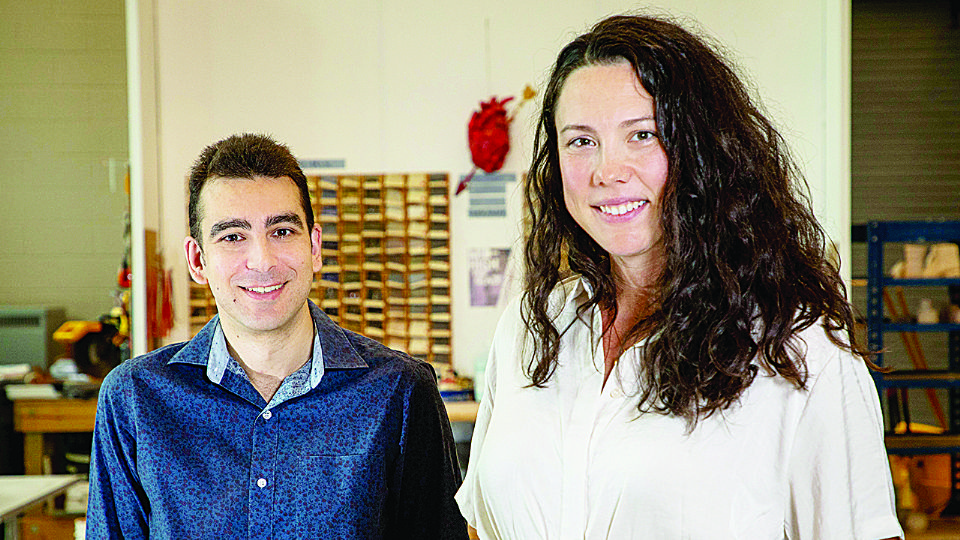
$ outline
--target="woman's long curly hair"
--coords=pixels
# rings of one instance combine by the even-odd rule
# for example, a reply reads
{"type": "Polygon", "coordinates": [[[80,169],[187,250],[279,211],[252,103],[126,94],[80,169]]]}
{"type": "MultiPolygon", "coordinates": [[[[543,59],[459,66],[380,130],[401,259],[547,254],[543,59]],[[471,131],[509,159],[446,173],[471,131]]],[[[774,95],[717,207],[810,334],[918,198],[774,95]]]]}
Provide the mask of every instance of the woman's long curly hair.
{"type": "Polygon", "coordinates": [[[701,39],[667,20],[637,16],[614,16],[602,21],[562,49],[545,91],[525,192],[531,227],[525,245],[523,320],[533,336],[533,354],[525,368],[533,386],[544,387],[556,369],[563,328],[557,328],[549,296],[568,273],[579,274],[592,286],[592,295],[579,314],[597,305],[616,314],[617,286],[608,253],[580,228],[565,207],[559,161],[555,116],[558,99],[569,74],[584,66],[630,62],[645,90],[654,98],[657,128],[670,165],[660,204],[664,262],[653,288],[653,311],[637,323],[623,342],[629,345],[641,336],[653,336],[642,350],[639,411],[675,414],[693,423],[733,404],[758,375],[758,364],[803,388],[808,377],[802,350],[793,336],[821,320],[832,342],[868,360],[868,351],[856,343],[852,313],[841,278],[826,254],[825,235],[810,209],[805,181],[789,156],[783,139],[756,107],[735,72],[701,39]]]}

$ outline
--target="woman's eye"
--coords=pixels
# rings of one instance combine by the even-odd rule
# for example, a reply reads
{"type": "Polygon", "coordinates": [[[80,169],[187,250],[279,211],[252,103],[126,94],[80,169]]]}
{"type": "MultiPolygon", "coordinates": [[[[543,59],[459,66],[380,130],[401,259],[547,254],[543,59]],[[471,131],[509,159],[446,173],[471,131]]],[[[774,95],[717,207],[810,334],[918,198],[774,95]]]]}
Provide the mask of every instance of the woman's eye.
{"type": "Polygon", "coordinates": [[[640,131],[634,134],[634,139],[642,141],[648,140],[656,137],[655,133],[651,131],[640,131]]]}
{"type": "Polygon", "coordinates": [[[578,148],[586,146],[592,145],[592,141],[588,138],[584,137],[576,137],[569,142],[568,146],[575,148],[578,148]]]}

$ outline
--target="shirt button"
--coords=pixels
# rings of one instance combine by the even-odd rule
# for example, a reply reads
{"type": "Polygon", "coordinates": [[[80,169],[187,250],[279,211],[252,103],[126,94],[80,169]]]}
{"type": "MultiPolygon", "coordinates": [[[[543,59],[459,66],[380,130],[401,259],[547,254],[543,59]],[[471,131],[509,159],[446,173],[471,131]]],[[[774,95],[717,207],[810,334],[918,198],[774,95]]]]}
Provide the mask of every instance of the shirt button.
{"type": "Polygon", "coordinates": [[[261,488],[265,488],[267,484],[267,480],[265,478],[261,478],[257,480],[257,486],[261,488]]]}
{"type": "Polygon", "coordinates": [[[268,410],[267,410],[262,413],[262,418],[266,420],[270,420],[272,417],[272,411],[268,410]]]}

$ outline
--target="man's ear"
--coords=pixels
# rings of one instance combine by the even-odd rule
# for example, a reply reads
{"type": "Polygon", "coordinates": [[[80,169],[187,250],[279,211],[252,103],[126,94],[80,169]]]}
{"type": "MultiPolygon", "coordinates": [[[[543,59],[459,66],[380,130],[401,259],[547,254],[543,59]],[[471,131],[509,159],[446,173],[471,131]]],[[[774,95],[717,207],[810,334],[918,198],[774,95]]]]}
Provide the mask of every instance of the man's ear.
{"type": "Polygon", "coordinates": [[[199,284],[208,284],[204,275],[205,267],[202,254],[202,250],[198,242],[191,236],[187,236],[184,241],[184,246],[187,266],[193,280],[199,284]]]}
{"type": "Polygon", "coordinates": [[[320,271],[322,267],[322,232],[321,227],[317,224],[315,224],[310,233],[311,241],[311,250],[313,262],[313,272],[315,273],[320,271]]]}

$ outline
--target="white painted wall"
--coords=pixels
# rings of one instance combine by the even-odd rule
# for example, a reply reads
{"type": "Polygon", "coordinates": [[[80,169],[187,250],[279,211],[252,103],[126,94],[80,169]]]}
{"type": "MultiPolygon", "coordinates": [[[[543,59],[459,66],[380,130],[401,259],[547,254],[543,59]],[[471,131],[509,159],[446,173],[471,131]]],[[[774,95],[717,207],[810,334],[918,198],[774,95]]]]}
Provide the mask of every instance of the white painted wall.
{"type": "MultiPolygon", "coordinates": [[[[268,132],[288,144],[300,159],[344,158],[347,168],[334,172],[450,172],[452,180],[469,171],[471,163],[466,144],[466,123],[479,101],[492,96],[518,95],[527,82],[539,87],[561,46],[605,15],[636,9],[692,18],[724,45],[752,82],[804,166],[818,213],[845,254],[849,248],[849,145],[848,140],[849,0],[741,0],[721,4],[699,0],[662,0],[657,7],[622,1],[493,0],[485,2],[433,2],[422,0],[299,1],[295,0],[210,2],[153,0],[155,17],[156,114],[161,240],[168,263],[173,263],[177,295],[175,340],[187,338],[187,274],[180,251],[187,224],[185,174],[203,146],[238,131],[268,132]]],[[[466,254],[470,248],[508,246],[516,237],[520,197],[514,192],[507,221],[466,217],[466,196],[458,197],[452,205],[454,363],[460,372],[471,374],[475,360],[485,357],[500,307],[469,307],[466,254]]],[[[513,149],[502,171],[521,174],[529,159],[535,103],[527,105],[514,123],[513,149]]]]}

